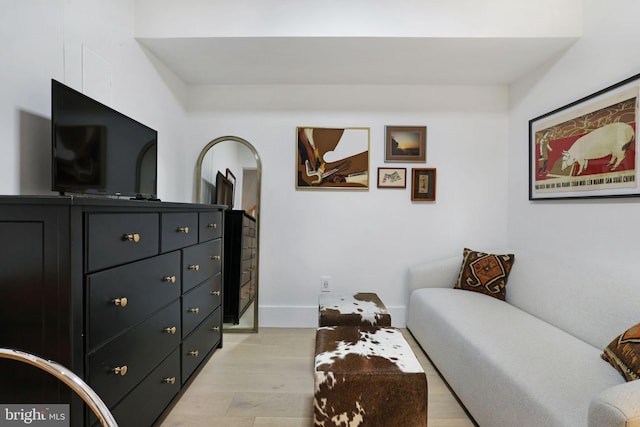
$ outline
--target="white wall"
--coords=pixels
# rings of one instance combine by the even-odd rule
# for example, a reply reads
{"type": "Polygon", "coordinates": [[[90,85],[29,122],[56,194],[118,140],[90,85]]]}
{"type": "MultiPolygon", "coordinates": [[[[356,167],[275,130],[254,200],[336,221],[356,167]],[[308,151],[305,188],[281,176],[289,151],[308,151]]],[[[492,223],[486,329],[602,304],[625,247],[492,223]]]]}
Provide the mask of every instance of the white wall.
{"type": "MultiPolygon", "coordinates": [[[[318,110],[313,98],[304,101],[296,100],[295,108],[286,109],[285,101],[314,88],[284,86],[277,89],[280,95],[274,102],[278,107],[249,111],[238,108],[228,111],[202,108],[190,114],[191,157],[195,160],[201,147],[213,138],[224,135],[235,135],[246,139],[255,146],[261,157],[263,170],[260,245],[260,326],[317,326],[317,303],[321,276],[330,275],[334,292],[374,291],[378,293],[392,311],[394,324],[404,325],[406,298],[406,267],[427,259],[461,252],[464,246],[485,248],[506,245],[506,187],[507,93],[504,87],[466,87],[462,88],[418,87],[412,89],[421,102],[403,105],[402,111],[379,111],[353,101],[350,89],[328,86],[322,88],[327,99],[333,99],[334,110],[318,110]],[[372,172],[369,191],[315,191],[295,189],[296,125],[327,127],[369,127],[371,131],[370,152],[370,168],[372,172]],[[428,127],[426,164],[384,164],[384,125],[424,125],[428,127]],[[437,167],[437,202],[411,202],[410,189],[376,189],[376,171],[383,166],[407,167],[409,176],[413,167],[437,167]],[[455,109],[442,108],[442,96],[457,99],[455,109]]],[[[402,101],[394,98],[389,88],[369,88],[371,98],[387,95],[388,106],[402,101]]],[[[215,88],[198,88],[194,102],[203,107],[202,93],[215,93],[215,88]]]]}
{"type": "Polygon", "coordinates": [[[51,77],[101,97],[108,95],[110,105],[160,131],[159,197],[173,201],[192,201],[195,160],[201,148],[214,137],[231,134],[247,139],[259,150],[263,163],[260,306],[262,326],[314,326],[320,275],[330,275],[335,291],[376,291],[394,311],[394,322],[402,325],[406,300],[406,268],[420,260],[460,252],[465,245],[476,248],[510,245],[596,261],[605,266],[633,266],[638,256],[639,212],[638,198],[573,201],[528,202],[528,120],[624,79],[640,71],[640,56],[634,54],[640,33],[636,20],[640,6],[635,0],[584,0],[584,36],[562,57],[509,87],[509,102],[505,88],[429,87],[223,87],[187,88],[134,41],[133,0],[26,0],[14,3],[0,16],[0,33],[6,41],[0,63],[0,194],[49,194],[50,84],[51,77]],[[378,190],[373,175],[369,192],[295,191],[295,126],[365,126],[371,128],[371,171],[383,165],[384,125],[428,125],[427,167],[438,167],[437,202],[412,204],[408,190],[378,190]],[[190,114],[183,113],[188,102],[190,114]]]}
{"type": "Polygon", "coordinates": [[[581,258],[587,262],[596,262],[604,268],[631,268],[636,266],[640,252],[640,224],[637,220],[640,216],[639,198],[559,201],[528,201],[528,120],[596,92],[640,72],[640,57],[637,53],[640,28],[637,24],[637,17],[640,13],[640,3],[633,0],[617,0],[613,2],[604,2],[597,0],[584,0],[584,36],[558,61],[534,72],[511,88],[511,110],[509,120],[509,241],[512,246],[538,250],[553,254],[581,258]]]}
{"type": "MultiPolygon", "coordinates": [[[[183,191],[177,178],[193,167],[185,165],[181,147],[184,141],[184,107],[186,88],[172,73],[146,54],[134,39],[134,0],[103,1],[97,0],[24,0],[6,7],[0,17],[0,33],[5,41],[0,66],[0,145],[0,194],[51,194],[50,79],[56,79],[99,100],[145,124],[159,131],[159,196],[164,199],[177,199],[183,191]]],[[[190,195],[190,186],[186,192],[190,195]]]]}
{"type": "Polygon", "coordinates": [[[30,1],[12,2],[11,6],[6,5],[0,16],[0,38],[4,40],[0,63],[0,155],[0,194],[31,194],[50,190],[50,155],[51,151],[50,134],[50,78],[61,79],[63,74],[63,0],[32,0],[30,1]]]}

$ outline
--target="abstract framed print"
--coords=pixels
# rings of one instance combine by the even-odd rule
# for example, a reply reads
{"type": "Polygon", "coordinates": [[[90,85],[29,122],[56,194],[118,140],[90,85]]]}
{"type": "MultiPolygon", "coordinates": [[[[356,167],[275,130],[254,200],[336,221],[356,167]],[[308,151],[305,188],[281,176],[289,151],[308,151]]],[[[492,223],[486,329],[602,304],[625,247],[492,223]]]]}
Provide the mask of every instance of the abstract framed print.
{"type": "Polygon", "coordinates": [[[369,150],[370,128],[332,128],[310,127],[296,127],[297,144],[296,163],[296,189],[326,189],[369,190],[369,150]]]}

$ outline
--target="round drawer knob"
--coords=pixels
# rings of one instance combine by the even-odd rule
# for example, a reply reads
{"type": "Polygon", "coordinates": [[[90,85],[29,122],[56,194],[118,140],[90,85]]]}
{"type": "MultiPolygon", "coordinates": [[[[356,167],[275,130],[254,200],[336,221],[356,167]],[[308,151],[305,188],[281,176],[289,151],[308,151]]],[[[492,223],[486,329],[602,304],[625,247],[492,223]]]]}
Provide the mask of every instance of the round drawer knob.
{"type": "Polygon", "coordinates": [[[178,329],[174,326],[170,327],[168,327],[164,328],[164,332],[170,334],[175,334],[177,330],[178,329]]]}
{"type": "Polygon", "coordinates": [[[194,313],[198,314],[199,312],[199,308],[195,307],[197,308],[190,308],[189,307],[188,312],[193,313],[194,313]]]}
{"type": "Polygon", "coordinates": [[[200,265],[196,264],[194,265],[189,265],[188,269],[190,270],[197,271],[198,271],[200,267],[198,266],[200,265]]]}
{"type": "Polygon", "coordinates": [[[198,350],[195,350],[191,351],[187,354],[194,357],[198,357],[199,356],[199,352],[198,350]]]}
{"type": "Polygon", "coordinates": [[[136,243],[140,241],[140,236],[138,233],[135,233],[131,234],[124,234],[123,236],[123,240],[136,243]]]}
{"type": "Polygon", "coordinates": [[[189,227],[178,227],[176,231],[180,233],[183,233],[188,234],[189,232],[189,227]]]}
{"type": "Polygon", "coordinates": [[[128,368],[126,365],[122,365],[124,366],[114,368],[112,371],[114,374],[122,376],[126,375],[128,368]]]}
{"type": "Polygon", "coordinates": [[[170,283],[176,283],[176,276],[174,275],[170,276],[167,276],[163,277],[163,281],[170,283]]]}
{"type": "Polygon", "coordinates": [[[112,301],[115,306],[125,307],[128,303],[128,299],[125,297],[121,297],[123,298],[117,298],[113,300],[112,301]]]}
{"type": "Polygon", "coordinates": [[[176,380],[176,378],[174,377],[166,377],[168,378],[164,378],[163,382],[167,384],[175,384],[176,380]]]}
{"type": "Polygon", "coordinates": [[[210,291],[210,294],[214,296],[219,296],[221,295],[221,291],[217,290],[215,291],[210,291]]]}

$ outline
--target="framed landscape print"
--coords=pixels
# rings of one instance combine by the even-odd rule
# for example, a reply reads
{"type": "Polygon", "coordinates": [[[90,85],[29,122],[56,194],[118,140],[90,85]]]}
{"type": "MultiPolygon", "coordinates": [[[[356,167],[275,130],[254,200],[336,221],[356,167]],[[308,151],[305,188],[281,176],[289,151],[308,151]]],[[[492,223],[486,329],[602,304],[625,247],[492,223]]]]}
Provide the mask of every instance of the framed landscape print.
{"type": "Polygon", "coordinates": [[[383,167],[378,169],[378,188],[406,188],[406,168],[389,168],[383,167]]]}
{"type": "Polygon", "coordinates": [[[413,168],[412,173],[411,200],[416,201],[436,201],[436,168],[413,168]]]}
{"type": "Polygon", "coordinates": [[[619,83],[565,106],[531,120],[529,124],[529,200],[599,197],[638,196],[638,152],[635,140],[638,117],[639,74],[619,83]]]}
{"type": "Polygon", "coordinates": [[[385,162],[426,162],[426,136],[427,130],[426,126],[385,126],[385,132],[386,136],[385,143],[385,162]]]}
{"type": "Polygon", "coordinates": [[[296,127],[297,142],[296,165],[296,189],[344,189],[369,190],[369,150],[370,128],[331,128],[309,127],[296,127]]]}

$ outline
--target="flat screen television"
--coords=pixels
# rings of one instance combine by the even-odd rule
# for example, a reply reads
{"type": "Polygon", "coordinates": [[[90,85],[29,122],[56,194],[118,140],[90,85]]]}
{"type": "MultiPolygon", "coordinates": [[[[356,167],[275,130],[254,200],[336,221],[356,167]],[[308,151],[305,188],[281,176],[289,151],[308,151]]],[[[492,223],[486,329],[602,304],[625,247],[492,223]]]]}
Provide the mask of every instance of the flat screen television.
{"type": "Polygon", "coordinates": [[[157,194],[157,131],[55,80],[52,80],[52,106],[51,110],[52,130],[52,190],[60,193],[91,194],[109,196],[126,196],[144,199],[155,199],[157,194]]]}

